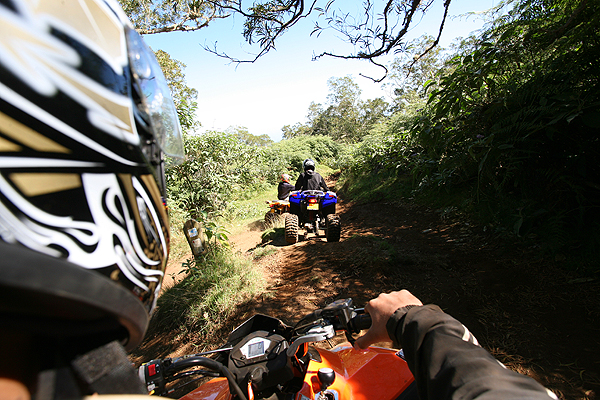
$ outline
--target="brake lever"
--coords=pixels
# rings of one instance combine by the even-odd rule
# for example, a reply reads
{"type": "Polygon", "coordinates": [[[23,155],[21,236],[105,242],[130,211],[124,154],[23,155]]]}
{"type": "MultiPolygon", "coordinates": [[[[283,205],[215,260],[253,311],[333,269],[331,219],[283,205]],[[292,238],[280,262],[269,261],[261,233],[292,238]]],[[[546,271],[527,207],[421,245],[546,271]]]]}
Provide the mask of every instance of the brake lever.
{"type": "Polygon", "coordinates": [[[326,325],[324,326],[317,326],[310,329],[307,334],[300,337],[295,340],[290,346],[287,350],[287,356],[290,357],[294,356],[300,346],[305,343],[318,342],[324,341],[333,338],[335,335],[335,331],[332,325],[326,325]]]}

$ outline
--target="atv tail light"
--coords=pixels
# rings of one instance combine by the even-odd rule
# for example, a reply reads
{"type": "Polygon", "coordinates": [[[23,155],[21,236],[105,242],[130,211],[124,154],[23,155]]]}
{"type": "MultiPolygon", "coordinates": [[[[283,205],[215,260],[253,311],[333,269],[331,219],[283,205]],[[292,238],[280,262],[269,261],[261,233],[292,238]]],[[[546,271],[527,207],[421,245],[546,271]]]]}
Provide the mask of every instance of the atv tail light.
{"type": "Polygon", "coordinates": [[[307,201],[310,203],[317,203],[317,199],[315,198],[311,198],[307,201]]]}

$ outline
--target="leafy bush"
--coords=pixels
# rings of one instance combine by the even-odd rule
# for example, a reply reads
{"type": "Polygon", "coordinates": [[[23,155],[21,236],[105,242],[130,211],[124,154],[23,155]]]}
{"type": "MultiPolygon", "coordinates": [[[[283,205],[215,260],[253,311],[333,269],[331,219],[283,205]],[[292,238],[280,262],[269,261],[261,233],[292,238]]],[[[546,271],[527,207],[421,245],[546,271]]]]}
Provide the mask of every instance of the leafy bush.
{"type": "MultiPolygon", "coordinates": [[[[330,137],[324,136],[299,136],[273,144],[269,149],[271,162],[278,167],[274,170],[281,171],[288,171],[293,174],[299,174],[302,170],[302,164],[305,159],[310,158],[321,164],[331,165],[337,158],[344,145],[336,142],[330,137]]],[[[278,176],[275,176],[274,183],[278,181],[278,176]]]]}
{"type": "Polygon", "coordinates": [[[408,170],[413,177],[412,184],[416,194],[446,198],[463,206],[476,207],[482,221],[502,224],[505,230],[517,236],[535,234],[543,237],[548,246],[556,250],[569,243],[584,242],[594,248],[600,236],[590,221],[597,221],[600,213],[600,169],[596,161],[600,158],[600,67],[600,39],[597,33],[600,11],[599,2],[571,0],[550,3],[536,0],[517,1],[509,14],[498,19],[479,37],[472,39],[441,71],[427,105],[413,114],[397,113],[390,120],[376,128],[344,157],[345,168],[355,176],[383,176],[394,180],[408,170]]]}
{"type": "Polygon", "coordinates": [[[197,219],[203,210],[213,213],[218,213],[224,209],[228,200],[235,196],[243,196],[246,191],[260,190],[267,184],[264,169],[264,148],[245,144],[234,134],[218,132],[209,132],[199,136],[184,136],[186,158],[184,164],[167,169],[167,185],[170,198],[191,217],[197,219]]]}
{"type": "Polygon", "coordinates": [[[558,240],[554,245],[564,244],[565,229],[578,233],[598,211],[598,188],[590,183],[599,181],[600,175],[596,160],[600,150],[598,140],[600,132],[600,102],[599,69],[592,66],[599,58],[597,27],[600,4],[573,0],[553,3],[549,8],[536,1],[521,1],[510,15],[488,30],[473,51],[465,56],[457,56],[453,61],[454,71],[441,80],[440,87],[430,98],[427,117],[420,120],[412,130],[427,154],[437,165],[425,174],[429,180],[436,174],[446,183],[456,186],[468,182],[476,186],[477,200],[495,208],[494,215],[507,218],[517,236],[531,230],[551,232],[548,236],[558,240]]]}

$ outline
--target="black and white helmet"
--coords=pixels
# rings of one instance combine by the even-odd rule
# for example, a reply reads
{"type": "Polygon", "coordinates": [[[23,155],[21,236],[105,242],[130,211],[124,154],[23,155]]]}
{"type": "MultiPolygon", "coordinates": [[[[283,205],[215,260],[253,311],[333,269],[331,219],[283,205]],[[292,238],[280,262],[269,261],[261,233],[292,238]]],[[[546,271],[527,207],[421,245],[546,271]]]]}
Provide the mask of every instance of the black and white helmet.
{"type": "Polygon", "coordinates": [[[0,319],[10,322],[15,331],[27,331],[83,346],[118,340],[131,349],[142,340],[162,282],[169,250],[169,223],[165,204],[164,153],[176,159],[184,157],[180,127],[169,89],[153,54],[133,28],[115,0],[49,1],[0,0],[0,255],[0,319]]]}
{"type": "Polygon", "coordinates": [[[315,162],[311,159],[305,159],[303,163],[303,169],[304,171],[311,170],[315,171],[315,162]]]}

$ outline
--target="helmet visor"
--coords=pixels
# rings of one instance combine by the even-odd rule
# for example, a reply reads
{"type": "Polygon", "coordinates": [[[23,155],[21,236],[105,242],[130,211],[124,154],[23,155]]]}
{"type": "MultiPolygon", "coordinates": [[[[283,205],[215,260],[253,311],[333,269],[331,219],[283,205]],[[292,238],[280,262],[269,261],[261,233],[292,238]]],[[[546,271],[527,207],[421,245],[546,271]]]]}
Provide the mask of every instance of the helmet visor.
{"type": "Polygon", "coordinates": [[[152,127],[152,131],[157,142],[164,153],[172,158],[171,162],[178,164],[182,162],[184,157],[184,150],[181,129],[175,106],[166,80],[154,54],[134,29],[127,29],[128,52],[133,76],[139,85],[143,94],[142,99],[152,127]]]}

